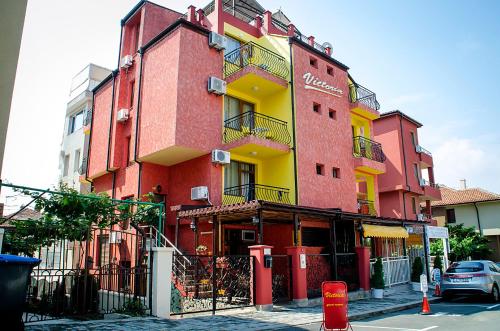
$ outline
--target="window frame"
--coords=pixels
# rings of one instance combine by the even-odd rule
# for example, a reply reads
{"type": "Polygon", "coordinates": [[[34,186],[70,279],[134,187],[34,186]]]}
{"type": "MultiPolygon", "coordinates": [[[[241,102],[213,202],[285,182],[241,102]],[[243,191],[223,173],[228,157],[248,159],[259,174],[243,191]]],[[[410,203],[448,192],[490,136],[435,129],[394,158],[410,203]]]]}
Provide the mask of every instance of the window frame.
{"type": "Polygon", "coordinates": [[[446,212],[446,223],[451,223],[455,224],[456,222],[456,216],[455,209],[453,208],[449,208],[451,209],[446,209],[445,214],[446,212]],[[451,215],[453,215],[451,220],[450,214],[451,215]]]}

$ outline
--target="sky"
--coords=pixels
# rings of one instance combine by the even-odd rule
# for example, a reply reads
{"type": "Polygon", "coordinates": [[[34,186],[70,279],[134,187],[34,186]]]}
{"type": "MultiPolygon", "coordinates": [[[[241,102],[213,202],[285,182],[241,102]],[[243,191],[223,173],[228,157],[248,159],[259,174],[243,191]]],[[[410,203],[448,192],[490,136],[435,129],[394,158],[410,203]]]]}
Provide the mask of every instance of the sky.
{"type": "MultiPolygon", "coordinates": [[[[418,133],[420,145],[433,153],[435,182],[458,188],[459,179],[466,178],[469,187],[480,187],[500,194],[500,112],[497,103],[500,92],[500,21],[498,17],[500,1],[490,0],[477,1],[447,0],[435,1],[359,0],[349,1],[315,0],[306,1],[260,0],[262,6],[272,11],[281,8],[302,33],[315,36],[319,43],[327,41],[333,45],[333,56],[351,68],[349,72],[357,82],[375,92],[381,105],[381,112],[398,109],[424,124],[418,133]]],[[[58,160],[71,78],[90,62],[112,69],[116,69],[120,31],[120,21],[138,1],[134,0],[29,0],[27,9],[10,117],[2,175],[4,180],[16,184],[47,188],[57,183],[58,173],[58,160]]],[[[184,13],[191,3],[201,8],[210,0],[155,0],[159,4],[184,13]]],[[[13,199],[6,201],[6,212],[11,211],[13,199]]]]}

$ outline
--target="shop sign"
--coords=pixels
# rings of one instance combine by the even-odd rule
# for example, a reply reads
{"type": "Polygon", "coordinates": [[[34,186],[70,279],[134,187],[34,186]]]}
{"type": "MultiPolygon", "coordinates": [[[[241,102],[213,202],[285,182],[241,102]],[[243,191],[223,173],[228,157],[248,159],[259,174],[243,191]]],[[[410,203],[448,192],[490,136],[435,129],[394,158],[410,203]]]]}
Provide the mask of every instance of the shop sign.
{"type": "Polygon", "coordinates": [[[447,239],[449,236],[448,230],[446,227],[428,226],[427,227],[427,234],[429,238],[442,238],[447,239]]]}
{"type": "Polygon", "coordinates": [[[308,89],[317,91],[331,95],[337,97],[342,97],[343,91],[340,89],[336,87],[330,85],[326,82],[319,79],[313,75],[309,72],[308,72],[303,75],[303,77],[305,85],[305,89],[308,89]]]}
{"type": "Polygon", "coordinates": [[[323,328],[326,330],[345,330],[349,327],[348,314],[348,300],[347,285],[345,282],[337,281],[326,281],[322,283],[323,309],[323,328]]]}

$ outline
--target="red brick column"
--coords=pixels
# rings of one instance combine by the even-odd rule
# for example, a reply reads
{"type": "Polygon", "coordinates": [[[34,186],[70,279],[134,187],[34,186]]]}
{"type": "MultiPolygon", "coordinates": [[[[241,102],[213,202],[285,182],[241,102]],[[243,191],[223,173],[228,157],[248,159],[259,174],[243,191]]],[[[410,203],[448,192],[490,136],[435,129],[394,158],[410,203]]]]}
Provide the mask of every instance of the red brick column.
{"type": "Polygon", "coordinates": [[[359,275],[360,289],[367,291],[371,289],[370,282],[370,248],[368,247],[359,246],[355,248],[357,253],[358,261],[358,269],[359,275]]]}
{"type": "Polygon", "coordinates": [[[293,302],[301,306],[307,306],[308,302],[307,293],[307,265],[305,268],[301,268],[301,264],[300,257],[303,253],[303,259],[305,259],[305,248],[301,246],[295,246],[293,247],[286,247],[287,255],[291,256],[291,272],[292,284],[293,302]]]}
{"type": "Polygon", "coordinates": [[[270,255],[271,253],[272,246],[262,245],[255,245],[253,246],[249,246],[251,256],[254,256],[254,277],[253,282],[256,282],[251,287],[255,305],[258,310],[272,310],[273,306],[272,299],[272,268],[264,268],[264,255],[270,255]]]}

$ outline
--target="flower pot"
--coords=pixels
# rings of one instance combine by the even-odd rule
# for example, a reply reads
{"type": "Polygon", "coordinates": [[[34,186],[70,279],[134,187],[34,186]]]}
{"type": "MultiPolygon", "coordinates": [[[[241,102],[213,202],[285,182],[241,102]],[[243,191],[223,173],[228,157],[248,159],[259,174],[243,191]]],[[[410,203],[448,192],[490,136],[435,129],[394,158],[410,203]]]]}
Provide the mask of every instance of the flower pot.
{"type": "Polygon", "coordinates": [[[421,291],[421,287],[420,282],[411,282],[412,288],[415,291],[419,292],[421,291]]]}
{"type": "Polygon", "coordinates": [[[372,289],[372,297],[376,299],[381,299],[383,298],[384,290],[385,289],[372,289]]]}

